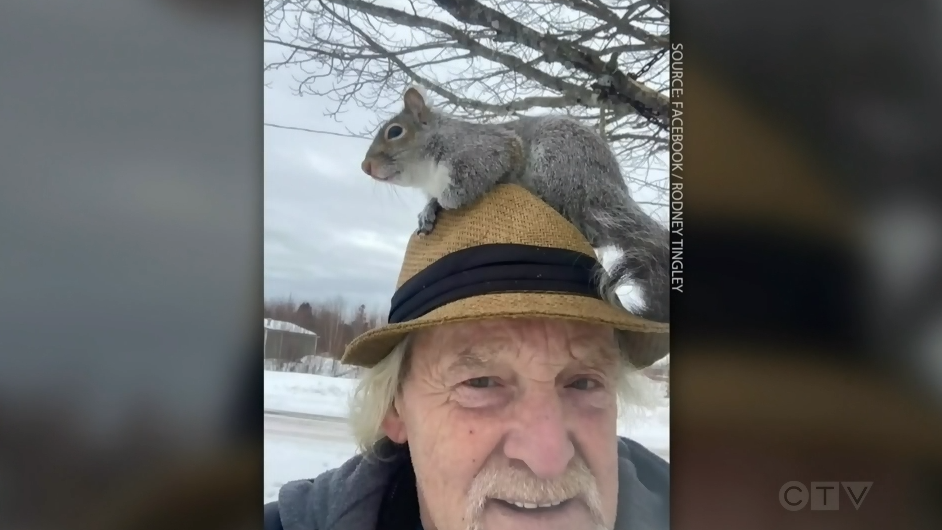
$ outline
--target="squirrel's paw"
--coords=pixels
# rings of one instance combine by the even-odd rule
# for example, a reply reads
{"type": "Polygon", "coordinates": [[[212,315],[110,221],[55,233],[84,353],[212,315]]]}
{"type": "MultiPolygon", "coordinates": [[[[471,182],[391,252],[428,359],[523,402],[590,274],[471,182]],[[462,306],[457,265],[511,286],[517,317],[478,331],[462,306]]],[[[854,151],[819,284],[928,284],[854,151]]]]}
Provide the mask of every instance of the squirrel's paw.
{"type": "Polygon", "coordinates": [[[415,233],[420,236],[425,236],[431,233],[434,228],[440,207],[437,202],[430,202],[422,211],[418,216],[418,226],[415,233]]]}

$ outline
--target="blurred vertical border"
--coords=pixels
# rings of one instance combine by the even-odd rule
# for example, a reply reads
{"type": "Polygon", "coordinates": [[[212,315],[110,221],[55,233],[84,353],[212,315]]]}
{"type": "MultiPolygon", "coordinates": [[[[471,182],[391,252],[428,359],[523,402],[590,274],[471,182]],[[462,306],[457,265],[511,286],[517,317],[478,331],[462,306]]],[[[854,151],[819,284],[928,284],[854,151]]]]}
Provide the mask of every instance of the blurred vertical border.
{"type": "MultiPolygon", "coordinates": [[[[681,122],[683,172],[671,180],[682,185],[683,234],[674,234],[674,246],[682,239],[684,291],[672,297],[672,456],[674,485],[684,490],[696,466],[684,457],[713,435],[725,447],[760,447],[766,462],[779,461],[784,446],[791,455],[859,454],[869,462],[891,462],[924,479],[904,513],[927,528],[939,528],[942,512],[927,499],[938,498],[942,466],[942,182],[942,141],[935,116],[942,116],[942,4],[931,0],[884,2],[833,0],[718,0],[671,1],[672,30],[673,68],[684,80],[673,104],[684,109],[681,122]]],[[[801,527],[787,512],[756,507],[738,522],[778,528],[801,527]]],[[[703,514],[685,514],[682,496],[673,498],[679,528],[713,528],[703,514]]],[[[784,479],[756,466],[747,471],[753,486],[776,491],[784,479]]],[[[716,476],[710,493],[735,495],[738,486],[716,476]]]]}
{"type": "Polygon", "coordinates": [[[261,314],[263,201],[261,3],[244,1],[124,0],[69,2],[34,0],[0,5],[0,406],[0,528],[258,528],[261,522],[262,440],[261,314]]]}

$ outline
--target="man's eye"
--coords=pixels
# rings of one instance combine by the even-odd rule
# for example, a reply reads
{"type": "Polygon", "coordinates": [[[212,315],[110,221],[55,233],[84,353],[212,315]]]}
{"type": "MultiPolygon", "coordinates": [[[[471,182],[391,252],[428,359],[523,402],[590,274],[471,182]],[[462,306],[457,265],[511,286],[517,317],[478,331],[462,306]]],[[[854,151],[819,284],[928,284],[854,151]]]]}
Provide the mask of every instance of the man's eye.
{"type": "Polygon", "coordinates": [[[496,381],[490,377],[478,377],[476,378],[470,379],[464,382],[464,384],[473,388],[488,388],[496,385],[496,381]]]}
{"type": "Polygon", "coordinates": [[[388,128],[386,132],[386,136],[388,140],[392,140],[397,138],[403,134],[404,130],[401,126],[397,125],[393,125],[388,128]]]}
{"type": "Polygon", "coordinates": [[[593,390],[598,388],[601,386],[599,382],[589,378],[581,378],[572,382],[569,386],[578,390],[593,390]]]}

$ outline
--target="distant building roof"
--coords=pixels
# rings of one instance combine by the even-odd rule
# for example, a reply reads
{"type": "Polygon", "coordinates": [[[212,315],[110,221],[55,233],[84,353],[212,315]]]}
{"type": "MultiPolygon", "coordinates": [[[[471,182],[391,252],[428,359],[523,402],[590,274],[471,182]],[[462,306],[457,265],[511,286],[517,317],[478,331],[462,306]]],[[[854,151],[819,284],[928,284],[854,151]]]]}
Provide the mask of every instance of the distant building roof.
{"type": "Polygon", "coordinates": [[[264,319],[264,328],[292,333],[318,336],[315,333],[290,322],[272,319],[264,319]]]}

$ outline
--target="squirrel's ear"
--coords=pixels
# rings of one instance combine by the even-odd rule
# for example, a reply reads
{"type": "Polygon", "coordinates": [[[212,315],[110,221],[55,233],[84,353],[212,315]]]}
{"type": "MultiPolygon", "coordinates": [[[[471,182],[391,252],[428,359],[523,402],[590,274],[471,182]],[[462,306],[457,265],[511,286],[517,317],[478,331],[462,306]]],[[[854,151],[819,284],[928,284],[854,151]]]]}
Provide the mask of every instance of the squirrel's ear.
{"type": "Polygon", "coordinates": [[[424,123],[427,122],[429,110],[422,94],[415,88],[409,88],[404,94],[403,98],[405,108],[419,120],[424,123]]]}

